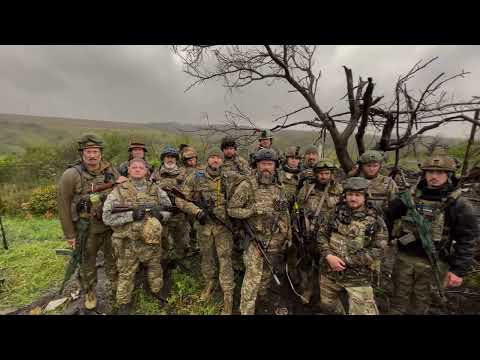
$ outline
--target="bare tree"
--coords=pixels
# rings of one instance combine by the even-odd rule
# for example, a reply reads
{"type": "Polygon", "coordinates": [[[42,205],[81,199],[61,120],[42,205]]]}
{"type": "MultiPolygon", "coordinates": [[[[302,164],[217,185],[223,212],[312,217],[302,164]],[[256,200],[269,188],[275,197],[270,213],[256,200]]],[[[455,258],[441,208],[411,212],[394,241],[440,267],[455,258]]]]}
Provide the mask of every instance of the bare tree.
{"type": "MultiPolygon", "coordinates": [[[[291,92],[298,93],[305,102],[303,106],[286,113],[273,120],[272,132],[301,125],[316,128],[323,133],[328,132],[332,139],[338,159],[343,169],[347,171],[351,169],[354,163],[347,149],[348,141],[354,133],[359,155],[365,151],[364,137],[368,129],[373,129],[382,133],[375,148],[385,151],[396,151],[396,164],[400,149],[411,144],[421,135],[448,122],[458,121],[480,122],[464,114],[480,108],[480,98],[474,98],[470,101],[456,101],[452,98],[447,100],[447,93],[441,89],[449,81],[469,74],[463,71],[447,78],[444,73],[437,76],[420,92],[410,90],[408,84],[417,74],[433,62],[436,58],[415,64],[405,76],[400,76],[394,88],[395,99],[388,105],[380,103],[384,96],[374,96],[375,84],[370,76],[366,81],[360,77],[355,84],[352,70],[343,65],[346,79],[346,94],[343,99],[348,100],[348,111],[336,114],[331,114],[333,107],[326,111],[321,108],[317,100],[318,83],[322,73],[315,61],[318,46],[300,45],[287,45],[239,46],[174,46],[173,50],[182,60],[185,72],[195,79],[187,89],[214,79],[221,80],[228,90],[246,87],[257,81],[265,81],[270,85],[278,81],[288,84],[291,92]],[[295,116],[304,111],[314,112],[311,120],[295,120],[295,116]]],[[[230,118],[229,130],[245,130],[249,137],[258,130],[252,121],[249,126],[239,126],[237,114],[230,118]]]]}

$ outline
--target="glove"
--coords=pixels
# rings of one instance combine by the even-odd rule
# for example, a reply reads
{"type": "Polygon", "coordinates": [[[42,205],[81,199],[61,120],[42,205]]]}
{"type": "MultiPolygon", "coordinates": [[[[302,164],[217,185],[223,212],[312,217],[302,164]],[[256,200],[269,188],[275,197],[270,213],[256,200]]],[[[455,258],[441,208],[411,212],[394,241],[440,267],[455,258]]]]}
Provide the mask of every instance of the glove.
{"type": "Polygon", "coordinates": [[[208,217],[208,214],[204,211],[202,210],[201,212],[197,214],[197,219],[201,225],[205,225],[208,217]]]}
{"type": "Polygon", "coordinates": [[[152,216],[156,218],[160,221],[164,220],[163,219],[163,216],[161,211],[157,210],[152,210],[150,213],[152,216]]]}
{"type": "Polygon", "coordinates": [[[144,218],[146,214],[146,210],[143,208],[137,208],[133,210],[132,216],[134,221],[138,221],[144,219],[144,218]]]}

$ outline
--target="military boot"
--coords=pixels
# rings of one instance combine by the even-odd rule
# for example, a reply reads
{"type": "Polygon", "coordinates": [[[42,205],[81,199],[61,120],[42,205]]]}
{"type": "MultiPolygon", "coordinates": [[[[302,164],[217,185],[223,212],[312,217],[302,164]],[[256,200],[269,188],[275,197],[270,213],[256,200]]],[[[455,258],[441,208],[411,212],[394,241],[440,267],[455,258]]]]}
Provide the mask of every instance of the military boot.
{"type": "Polygon", "coordinates": [[[84,304],[86,309],[88,310],[92,310],[96,308],[97,304],[97,300],[95,290],[92,290],[88,291],[85,297],[85,302],[84,304]]]}
{"type": "Polygon", "coordinates": [[[119,315],[129,315],[130,313],[131,307],[131,303],[127,303],[129,304],[120,304],[118,307],[116,314],[119,315]]]}
{"type": "Polygon", "coordinates": [[[202,301],[204,301],[210,298],[215,288],[215,281],[213,280],[209,280],[207,283],[205,288],[201,294],[200,299],[202,301]]]}
{"type": "Polygon", "coordinates": [[[222,309],[221,315],[232,315],[233,303],[233,294],[231,293],[225,293],[224,296],[223,311],[222,309]]]}

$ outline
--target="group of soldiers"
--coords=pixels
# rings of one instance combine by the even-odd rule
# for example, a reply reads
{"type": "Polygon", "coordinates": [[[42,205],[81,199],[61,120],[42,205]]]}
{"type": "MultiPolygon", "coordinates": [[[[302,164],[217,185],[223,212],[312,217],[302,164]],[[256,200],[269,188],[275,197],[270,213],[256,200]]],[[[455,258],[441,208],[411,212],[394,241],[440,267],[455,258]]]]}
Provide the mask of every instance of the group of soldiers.
{"type": "Polygon", "coordinates": [[[266,131],[262,131],[256,147],[250,153],[248,161],[240,156],[235,138],[223,137],[220,149],[212,148],[207,151],[204,165],[198,164],[198,155],[191,146],[165,147],[161,154],[161,166],[155,170],[146,160],[147,149],[144,142],[135,139],[130,142],[128,160],[116,168],[102,158],[103,141],[95,135],[86,134],[78,142],[80,161],[66,170],[60,179],[58,200],[59,214],[65,237],[71,246],[83,246],[79,278],[85,298],[85,308],[91,310],[96,308],[96,260],[99,249],[103,250],[106,272],[116,304],[116,314],[130,313],[136,274],[140,266],[145,267],[150,293],[162,302],[163,273],[170,257],[179,259],[200,250],[201,272],[205,282],[200,301],[211,298],[219,282],[223,295],[222,315],[232,314],[234,305],[235,273],[242,275],[239,308],[241,314],[252,315],[258,312],[258,303],[271,303],[272,313],[280,315],[291,313],[282,288],[288,287],[301,303],[315,305],[322,314],[379,314],[374,288],[388,257],[394,257],[393,270],[388,272],[394,283],[388,314],[426,314],[430,305],[432,289],[459,286],[472,264],[479,229],[470,205],[457,188],[456,162],[443,153],[424,160],[420,167],[421,171],[417,184],[407,191],[409,196],[400,196],[395,179],[381,174],[385,154],[372,150],[366,151],[341,183],[337,174],[338,167],[332,160],[320,157],[316,146],[307,147],[302,153],[300,147],[288,147],[283,154],[273,147],[273,137],[266,131]],[[439,265],[441,269],[442,286],[435,282],[439,265]],[[425,247],[426,234],[425,229],[433,247],[425,247]],[[86,240],[78,245],[80,231],[86,240]]]}

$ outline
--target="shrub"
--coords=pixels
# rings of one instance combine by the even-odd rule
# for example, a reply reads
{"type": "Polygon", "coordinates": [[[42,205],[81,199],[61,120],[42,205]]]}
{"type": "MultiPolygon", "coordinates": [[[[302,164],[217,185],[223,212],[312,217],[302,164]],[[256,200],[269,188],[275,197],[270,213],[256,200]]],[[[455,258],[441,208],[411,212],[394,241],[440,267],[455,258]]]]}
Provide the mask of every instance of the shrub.
{"type": "Polygon", "coordinates": [[[31,194],[30,200],[26,206],[26,209],[31,213],[35,215],[56,214],[57,210],[57,185],[46,185],[34,189],[31,194]]]}

